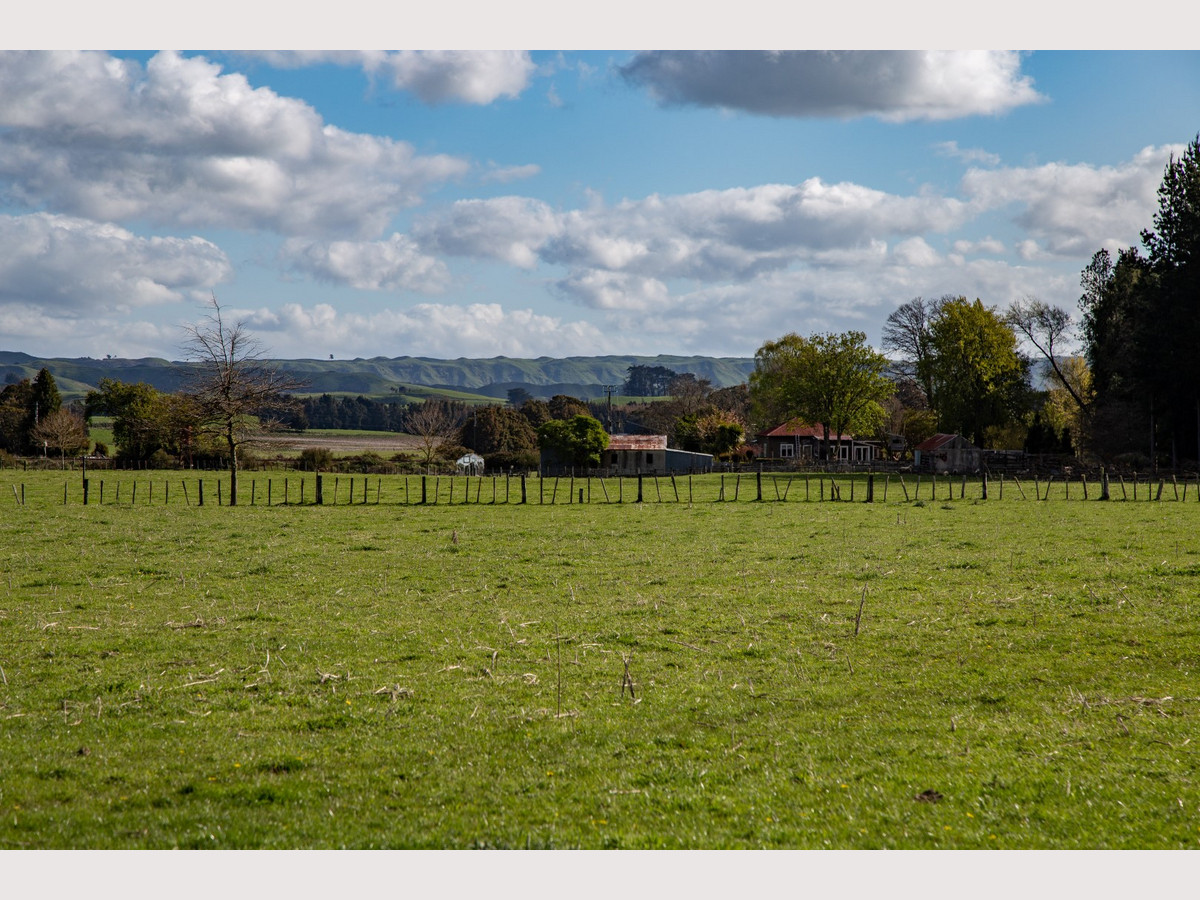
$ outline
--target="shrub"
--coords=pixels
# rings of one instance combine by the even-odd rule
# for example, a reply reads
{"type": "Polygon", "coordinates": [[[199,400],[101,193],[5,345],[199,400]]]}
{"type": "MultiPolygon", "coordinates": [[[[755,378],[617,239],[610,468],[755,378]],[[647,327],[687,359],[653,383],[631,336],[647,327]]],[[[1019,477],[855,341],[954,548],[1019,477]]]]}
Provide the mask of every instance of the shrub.
{"type": "Polygon", "coordinates": [[[360,454],[356,459],[356,468],[363,473],[376,473],[382,470],[385,466],[386,462],[380,454],[372,451],[367,451],[360,454]]]}
{"type": "Polygon", "coordinates": [[[331,468],[333,464],[333,455],[331,451],[325,448],[314,448],[303,449],[299,456],[299,465],[302,470],[311,471],[326,470],[331,468]]]}
{"type": "Polygon", "coordinates": [[[16,468],[18,460],[14,455],[5,450],[0,449],[0,467],[5,468],[16,468]]]}
{"type": "Polygon", "coordinates": [[[173,468],[175,460],[170,455],[160,448],[153,453],[147,460],[149,467],[156,469],[164,469],[173,468]]]}

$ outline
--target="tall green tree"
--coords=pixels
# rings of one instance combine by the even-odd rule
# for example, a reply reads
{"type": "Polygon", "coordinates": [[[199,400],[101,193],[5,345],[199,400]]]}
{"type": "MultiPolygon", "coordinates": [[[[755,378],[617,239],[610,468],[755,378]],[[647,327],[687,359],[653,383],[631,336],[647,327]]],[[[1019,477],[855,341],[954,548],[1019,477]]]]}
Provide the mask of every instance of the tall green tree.
{"type": "Polygon", "coordinates": [[[1083,339],[1096,395],[1092,437],[1104,456],[1147,450],[1156,466],[1159,451],[1169,452],[1173,464],[1180,458],[1200,459],[1200,134],[1178,158],[1171,156],[1158,191],[1159,206],[1153,220],[1154,227],[1141,232],[1146,257],[1135,246],[1120,251],[1115,264],[1107,250],[1098,251],[1082,274],[1083,339]]]}
{"type": "Polygon", "coordinates": [[[568,395],[559,394],[553,396],[548,403],[548,409],[550,416],[554,419],[567,420],[579,415],[590,416],[590,411],[586,403],[581,399],[568,395]]]}
{"type": "Polygon", "coordinates": [[[791,333],[776,341],[767,341],[756,353],[756,367],[750,378],[750,395],[758,414],[776,422],[798,417],[823,427],[823,449],[827,456],[831,431],[840,441],[841,435],[874,431],[885,415],[881,404],[894,393],[894,384],[884,375],[888,359],[868,346],[864,332],[850,331],[839,334],[815,334],[807,338],[791,333]]]}
{"type": "Polygon", "coordinates": [[[562,463],[582,468],[594,468],[600,465],[602,453],[609,443],[609,437],[598,420],[588,415],[576,415],[569,419],[553,419],[542,424],[537,430],[539,447],[551,451],[562,463]]]}
{"type": "Polygon", "coordinates": [[[42,440],[34,438],[33,432],[42,420],[60,410],[62,402],[55,380],[47,368],[42,368],[32,381],[27,378],[13,384],[6,385],[0,395],[0,448],[17,453],[41,452],[42,440]]]}
{"type": "Polygon", "coordinates": [[[628,396],[646,397],[651,396],[664,396],[668,393],[671,380],[678,375],[675,371],[662,366],[648,366],[639,364],[628,367],[626,371],[626,378],[622,386],[622,393],[628,396]]]}
{"type": "Polygon", "coordinates": [[[28,452],[29,420],[33,406],[32,381],[26,377],[17,382],[6,385],[0,393],[0,449],[15,453],[23,453],[28,452]]]}
{"type": "Polygon", "coordinates": [[[32,392],[31,396],[32,404],[28,424],[31,431],[36,426],[42,417],[48,416],[61,408],[61,397],[55,381],[51,373],[45,368],[41,368],[32,382],[32,392]]]}
{"type": "Polygon", "coordinates": [[[534,452],[537,448],[537,433],[527,419],[516,409],[508,406],[488,405],[474,408],[459,430],[458,442],[485,457],[497,454],[514,454],[534,452]]]}
{"type": "Polygon", "coordinates": [[[1142,339],[1147,385],[1155,404],[1155,425],[1161,429],[1161,447],[1170,446],[1173,465],[1180,454],[1192,459],[1200,459],[1200,135],[1196,136],[1179,158],[1171,157],[1158,192],[1159,207],[1154,217],[1154,228],[1143,230],[1141,237],[1147,252],[1150,281],[1142,339]]]}
{"type": "Polygon", "coordinates": [[[144,383],[129,383],[102,377],[97,389],[88,393],[84,406],[84,415],[87,420],[96,415],[111,416],[113,436],[120,459],[146,461],[159,449],[186,460],[198,439],[199,421],[191,398],[182,394],[166,394],[144,383]]]}
{"type": "Polygon", "coordinates": [[[980,446],[989,445],[988,431],[1006,426],[1025,412],[1029,404],[1028,360],[1020,355],[1014,331],[995,310],[984,306],[980,300],[972,302],[960,297],[943,303],[931,328],[932,355],[929,366],[940,430],[961,433],[980,446]]]}

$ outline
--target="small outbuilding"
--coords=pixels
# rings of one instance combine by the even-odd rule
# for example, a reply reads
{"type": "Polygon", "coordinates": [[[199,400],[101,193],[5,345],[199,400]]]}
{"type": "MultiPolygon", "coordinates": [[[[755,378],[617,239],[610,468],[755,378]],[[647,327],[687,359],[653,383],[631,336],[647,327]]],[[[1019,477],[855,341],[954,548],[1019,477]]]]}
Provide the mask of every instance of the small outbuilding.
{"type": "Polygon", "coordinates": [[[478,475],[483,474],[485,464],[485,460],[480,456],[472,452],[465,455],[456,460],[456,466],[459,474],[478,475]]]}
{"type": "Polygon", "coordinates": [[[667,447],[667,435],[637,435],[615,434],[610,436],[609,443],[602,455],[603,466],[613,475],[661,475],[711,471],[713,464],[713,455],[675,449],[667,447]]]}
{"type": "Polygon", "coordinates": [[[978,471],[981,466],[981,450],[959,434],[942,434],[938,433],[914,447],[913,470],[939,473],[965,473],[978,471]]]}

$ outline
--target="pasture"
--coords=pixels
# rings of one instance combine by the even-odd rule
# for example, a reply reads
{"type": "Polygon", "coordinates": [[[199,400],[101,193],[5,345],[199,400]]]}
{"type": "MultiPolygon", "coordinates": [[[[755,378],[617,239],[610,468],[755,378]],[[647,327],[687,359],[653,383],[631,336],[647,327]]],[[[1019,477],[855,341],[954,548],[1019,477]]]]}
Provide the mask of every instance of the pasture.
{"type": "Polygon", "coordinates": [[[639,505],[626,478],[622,503],[605,502],[596,481],[571,486],[529,483],[529,504],[504,503],[504,479],[453,498],[441,478],[437,504],[404,503],[403,476],[362,479],[350,504],[346,475],[326,505],[298,504],[295,472],[283,506],[279,472],[266,505],[266,473],[243,474],[239,507],[216,506],[215,477],[203,507],[183,494],[179,473],[138,473],[104,473],[105,501],[81,505],[78,473],[3,471],[0,480],[0,848],[1196,848],[1200,837],[1197,737],[1200,710],[1200,505],[1195,494],[1104,503],[1053,492],[1044,502],[1010,489],[983,502],[975,489],[905,501],[893,479],[885,501],[820,502],[816,483],[768,481],[762,503],[744,475],[736,503],[717,475],[657,482],[639,505]]]}

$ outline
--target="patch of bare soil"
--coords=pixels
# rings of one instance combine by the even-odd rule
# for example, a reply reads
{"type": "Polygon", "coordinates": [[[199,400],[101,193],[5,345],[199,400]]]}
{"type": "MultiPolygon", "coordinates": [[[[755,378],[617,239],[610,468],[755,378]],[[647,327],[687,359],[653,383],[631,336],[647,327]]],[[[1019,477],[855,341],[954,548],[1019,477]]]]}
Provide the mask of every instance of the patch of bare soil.
{"type": "Polygon", "coordinates": [[[380,431],[377,436],[350,436],[297,433],[276,433],[266,434],[256,439],[257,452],[269,454],[299,451],[309,448],[326,449],[336,454],[352,454],[372,451],[384,456],[398,452],[411,452],[419,448],[420,440],[414,436],[380,431]]]}

